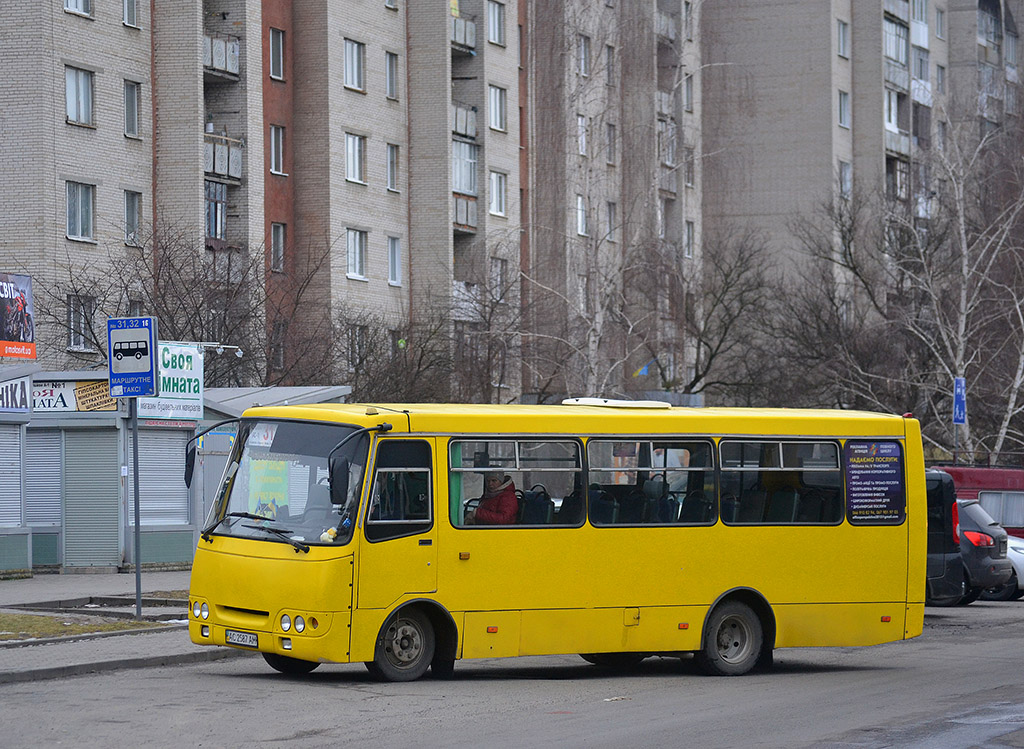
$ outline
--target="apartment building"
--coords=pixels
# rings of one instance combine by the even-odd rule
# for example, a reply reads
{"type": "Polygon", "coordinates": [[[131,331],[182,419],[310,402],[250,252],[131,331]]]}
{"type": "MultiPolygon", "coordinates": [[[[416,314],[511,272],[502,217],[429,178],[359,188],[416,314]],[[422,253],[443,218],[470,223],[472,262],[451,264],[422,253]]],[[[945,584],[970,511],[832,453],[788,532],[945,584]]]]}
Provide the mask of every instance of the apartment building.
{"type": "Polygon", "coordinates": [[[700,48],[696,38],[699,4],[674,0],[635,2],[584,0],[551,3],[530,1],[527,14],[529,163],[529,255],[524,260],[524,294],[529,295],[524,348],[524,391],[533,397],[663,389],[663,377],[675,378],[684,372],[688,354],[678,302],[685,292],[670,279],[695,279],[700,261],[701,220],[700,159],[702,149],[700,48]],[[637,368],[650,360],[658,365],[637,368]]]}

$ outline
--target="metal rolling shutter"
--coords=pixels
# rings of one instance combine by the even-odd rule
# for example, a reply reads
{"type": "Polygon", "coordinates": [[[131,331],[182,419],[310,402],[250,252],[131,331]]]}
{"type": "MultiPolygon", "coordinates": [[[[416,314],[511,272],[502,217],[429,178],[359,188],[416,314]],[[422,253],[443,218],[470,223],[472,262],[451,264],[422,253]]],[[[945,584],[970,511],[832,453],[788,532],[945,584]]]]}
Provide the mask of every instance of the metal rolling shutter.
{"type": "Polygon", "coordinates": [[[61,467],[61,430],[57,428],[34,429],[30,428],[26,432],[25,455],[25,523],[30,526],[49,526],[60,525],[61,521],[62,474],[61,467]]]}
{"type": "Polygon", "coordinates": [[[105,429],[74,429],[65,431],[64,485],[65,489],[64,535],[64,564],[69,567],[88,566],[118,566],[121,561],[119,537],[120,469],[117,431],[113,427],[105,429]]]}
{"type": "Polygon", "coordinates": [[[0,424],[0,526],[22,526],[21,456],[21,425],[0,424]]]}
{"type": "MultiPolygon", "coordinates": [[[[187,525],[189,521],[189,492],[183,481],[185,445],[191,435],[183,431],[155,429],[139,429],[140,512],[143,526],[166,525],[187,525]]],[[[134,481],[132,447],[132,438],[129,432],[127,462],[129,474],[126,489],[130,522],[134,526],[134,481]]]]}

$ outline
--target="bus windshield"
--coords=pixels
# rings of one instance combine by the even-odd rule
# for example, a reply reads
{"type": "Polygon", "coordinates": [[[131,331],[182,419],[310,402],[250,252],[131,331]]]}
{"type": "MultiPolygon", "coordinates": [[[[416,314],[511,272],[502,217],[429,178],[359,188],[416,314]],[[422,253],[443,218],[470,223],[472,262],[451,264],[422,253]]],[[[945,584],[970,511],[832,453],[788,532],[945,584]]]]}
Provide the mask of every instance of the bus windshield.
{"type": "Polygon", "coordinates": [[[368,437],[362,434],[332,455],[333,460],[347,458],[349,462],[349,488],[344,504],[331,504],[327,453],[353,431],[353,427],[307,422],[267,421],[243,421],[204,537],[211,533],[296,545],[297,549],[309,545],[345,545],[351,540],[367,455],[368,437]]]}

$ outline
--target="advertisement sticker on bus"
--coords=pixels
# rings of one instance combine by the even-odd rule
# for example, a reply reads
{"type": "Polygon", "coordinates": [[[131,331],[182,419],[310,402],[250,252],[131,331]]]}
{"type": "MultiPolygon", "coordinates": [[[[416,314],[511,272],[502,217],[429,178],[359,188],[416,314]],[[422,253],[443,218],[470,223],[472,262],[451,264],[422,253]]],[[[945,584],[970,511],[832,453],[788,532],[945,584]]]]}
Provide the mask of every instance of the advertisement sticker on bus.
{"type": "Polygon", "coordinates": [[[904,471],[901,444],[893,441],[851,441],[846,442],[844,454],[849,522],[857,524],[899,524],[904,521],[906,505],[904,482],[904,471]]]}
{"type": "Polygon", "coordinates": [[[249,512],[269,518],[276,518],[279,510],[287,504],[288,490],[288,465],[287,461],[269,460],[253,460],[250,464],[249,487],[249,512]]]}

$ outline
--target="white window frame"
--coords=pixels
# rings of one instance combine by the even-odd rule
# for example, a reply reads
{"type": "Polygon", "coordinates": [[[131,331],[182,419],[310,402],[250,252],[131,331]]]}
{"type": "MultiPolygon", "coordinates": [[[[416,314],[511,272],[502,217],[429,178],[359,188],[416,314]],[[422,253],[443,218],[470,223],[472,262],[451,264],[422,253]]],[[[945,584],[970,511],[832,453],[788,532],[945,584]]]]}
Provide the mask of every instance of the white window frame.
{"type": "Polygon", "coordinates": [[[488,85],[488,107],[489,125],[490,129],[503,132],[507,132],[507,92],[504,88],[493,85],[488,85]]]}
{"type": "Polygon", "coordinates": [[[399,54],[385,51],[385,97],[392,100],[399,100],[399,54]]]}
{"type": "Polygon", "coordinates": [[[852,119],[852,114],[850,106],[850,93],[839,89],[838,94],[838,125],[846,129],[851,129],[852,119]]]}
{"type": "Polygon", "coordinates": [[[392,286],[402,286],[402,275],[401,238],[394,236],[387,236],[388,266],[388,283],[392,286]]]}
{"type": "Polygon", "coordinates": [[[576,194],[576,227],[578,236],[589,236],[586,206],[584,196],[580,194],[576,194]]]}
{"type": "Polygon", "coordinates": [[[400,161],[400,146],[395,144],[388,143],[386,146],[386,156],[387,162],[386,166],[387,186],[387,190],[393,192],[400,192],[399,187],[400,161]]]}
{"type": "Polygon", "coordinates": [[[364,230],[348,228],[346,232],[347,264],[347,277],[359,280],[366,280],[366,254],[368,239],[368,233],[364,230]]]}
{"type": "Polygon", "coordinates": [[[489,178],[489,214],[499,216],[507,216],[507,174],[491,170],[489,178]]]}
{"type": "Polygon", "coordinates": [[[92,16],[92,0],[64,0],[63,6],[65,11],[74,14],[90,17],[92,16]]]}
{"type": "Polygon", "coordinates": [[[887,17],[883,19],[883,50],[886,57],[904,66],[908,66],[909,52],[909,28],[905,25],[892,20],[887,17]]]}
{"type": "Polygon", "coordinates": [[[914,46],[912,49],[912,67],[911,74],[914,79],[925,81],[930,81],[930,57],[929,50],[925,48],[914,46]]]}
{"type": "Polygon", "coordinates": [[[945,10],[940,8],[935,8],[935,36],[940,39],[946,39],[946,19],[945,10]]]}
{"type": "Polygon", "coordinates": [[[578,34],[577,39],[577,71],[580,76],[584,77],[588,77],[590,73],[590,46],[591,40],[589,36],[582,34],[578,34]]]}
{"type": "Polygon", "coordinates": [[[495,44],[501,46],[505,46],[505,4],[494,0],[487,0],[487,39],[489,43],[495,44]]]}
{"type": "Polygon", "coordinates": [[[139,138],[140,117],[139,117],[141,97],[141,84],[135,81],[124,79],[124,135],[131,138],[139,138]]]}
{"type": "Polygon", "coordinates": [[[684,250],[684,257],[688,258],[692,258],[694,254],[695,240],[695,221],[686,220],[684,224],[684,242],[683,246],[684,250]]]}
{"type": "Polygon", "coordinates": [[[683,107],[686,112],[693,112],[694,106],[694,95],[693,74],[687,74],[684,79],[683,96],[683,107]]]}
{"type": "Polygon", "coordinates": [[[946,91],[946,67],[941,65],[936,65],[936,92],[943,95],[946,91]]]}
{"type": "Polygon", "coordinates": [[[928,4],[927,0],[911,0],[911,16],[912,20],[920,22],[927,23],[928,19],[928,4]]]}
{"type": "Polygon", "coordinates": [[[366,184],[366,136],[346,132],[345,136],[346,148],[346,181],[362,184],[366,184]]]}
{"type": "Polygon", "coordinates": [[[142,198],[142,194],[136,191],[124,190],[124,244],[132,246],[140,246],[140,239],[142,198]]]}
{"type": "Polygon", "coordinates": [[[271,241],[270,264],[270,270],[274,272],[284,272],[285,266],[285,258],[287,231],[286,224],[278,222],[272,222],[271,227],[271,241]]]}
{"type": "Polygon", "coordinates": [[[270,131],[269,135],[270,141],[270,163],[269,167],[272,174],[285,175],[284,166],[285,129],[283,126],[271,124],[269,127],[270,131]]]}
{"type": "Polygon", "coordinates": [[[138,21],[138,0],[123,0],[123,25],[134,28],[139,28],[138,21]]]}
{"type": "Polygon", "coordinates": [[[843,58],[849,59],[849,24],[845,20],[837,19],[837,55],[843,58]]]}
{"type": "Polygon", "coordinates": [[[473,196],[477,195],[477,168],[479,156],[479,147],[475,144],[457,140],[452,141],[452,191],[473,196]]]}
{"type": "Polygon", "coordinates": [[[85,351],[90,350],[87,343],[87,334],[90,327],[90,321],[95,313],[95,299],[91,297],[85,297],[78,295],[67,295],[67,328],[68,332],[67,349],[74,351],[85,351]]]}
{"type": "Polygon", "coordinates": [[[344,87],[356,91],[365,92],[365,44],[352,39],[344,38],[344,45],[345,58],[344,63],[344,87]]]}
{"type": "Polygon", "coordinates": [[[94,231],[95,185],[71,181],[66,181],[66,235],[68,239],[83,241],[94,241],[94,231]]]}
{"type": "Polygon", "coordinates": [[[94,125],[93,117],[94,109],[94,72],[72,66],[65,66],[66,119],[68,123],[89,126],[94,125]]]}
{"type": "Polygon", "coordinates": [[[884,119],[886,129],[892,132],[899,132],[899,94],[894,90],[885,88],[884,119]]]}
{"type": "Polygon", "coordinates": [[[605,217],[606,221],[605,239],[610,242],[617,242],[617,204],[612,201],[606,201],[606,213],[605,217]]]}
{"type": "Polygon", "coordinates": [[[582,156],[587,156],[587,123],[585,115],[577,114],[577,138],[578,154],[582,156]]]}
{"type": "Polygon", "coordinates": [[[284,80],[285,30],[272,27],[269,30],[269,77],[275,80],[284,80]]]}
{"type": "Polygon", "coordinates": [[[1017,63],[1018,36],[1004,31],[1004,59],[1007,66],[1012,67],[1016,67],[1017,63]]]}
{"type": "Polygon", "coordinates": [[[844,160],[839,160],[838,165],[838,180],[839,194],[841,198],[848,199],[852,196],[853,183],[852,164],[844,160]]]}

